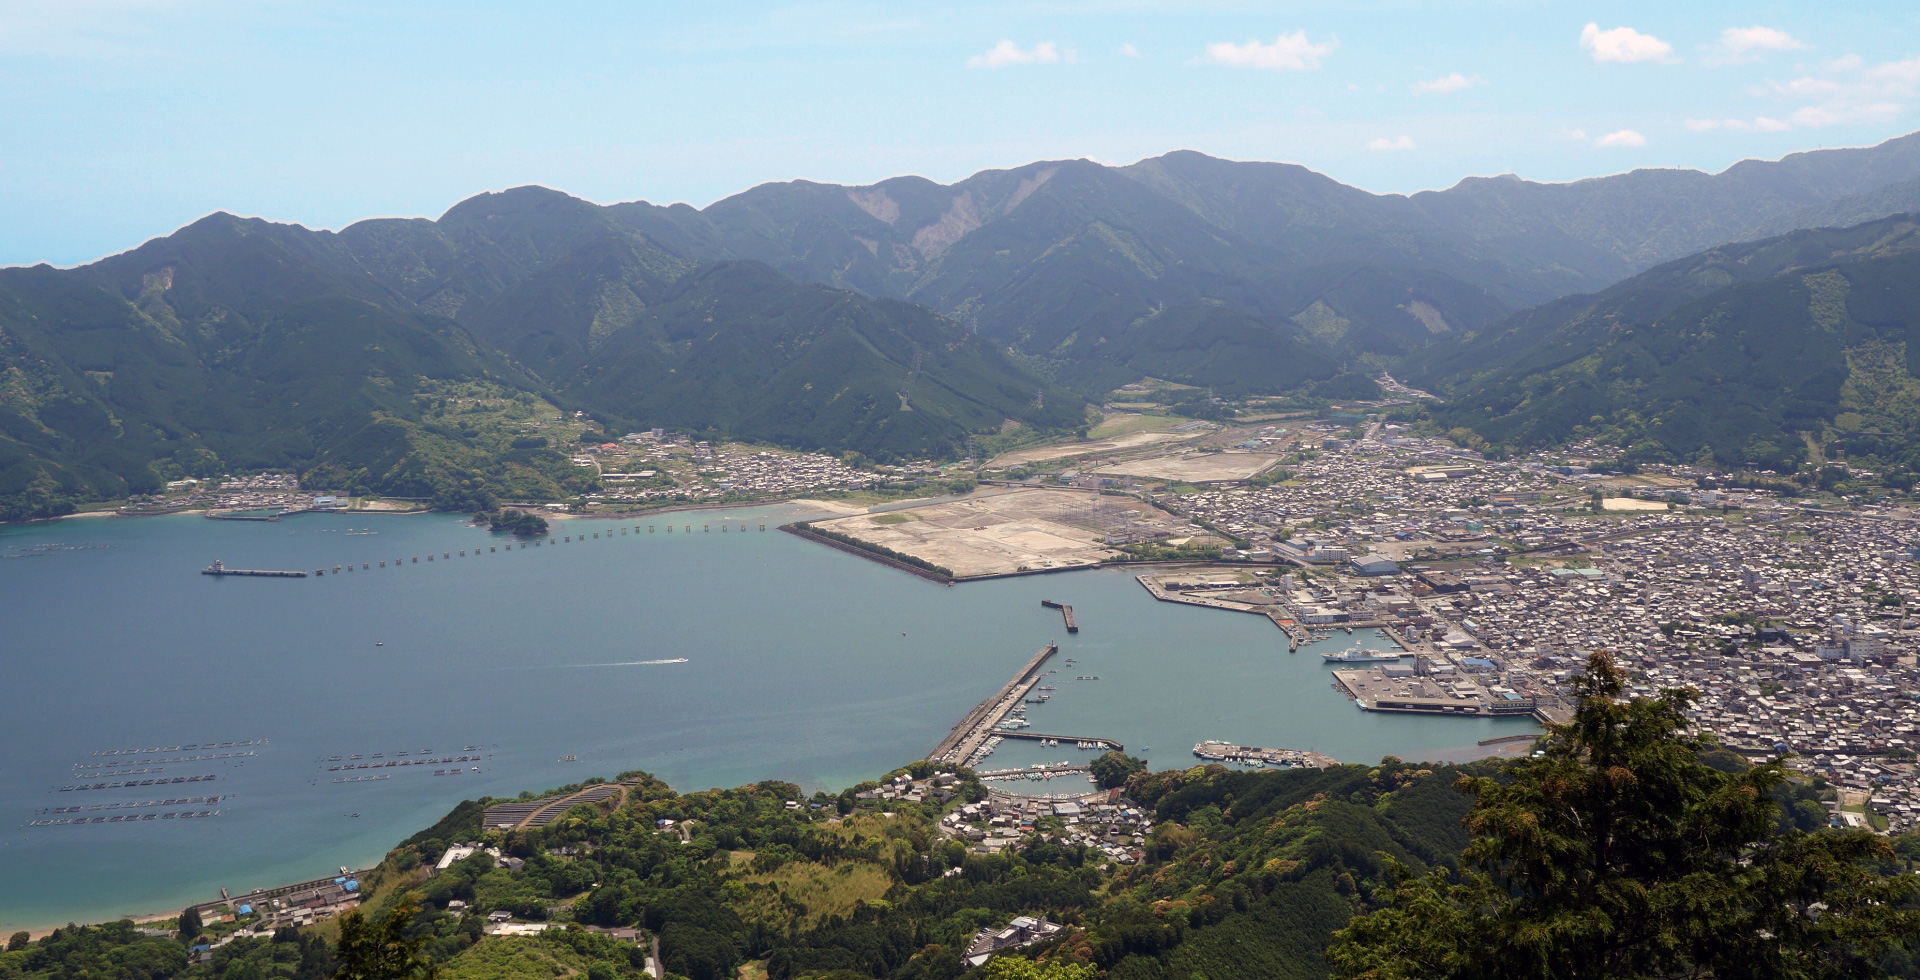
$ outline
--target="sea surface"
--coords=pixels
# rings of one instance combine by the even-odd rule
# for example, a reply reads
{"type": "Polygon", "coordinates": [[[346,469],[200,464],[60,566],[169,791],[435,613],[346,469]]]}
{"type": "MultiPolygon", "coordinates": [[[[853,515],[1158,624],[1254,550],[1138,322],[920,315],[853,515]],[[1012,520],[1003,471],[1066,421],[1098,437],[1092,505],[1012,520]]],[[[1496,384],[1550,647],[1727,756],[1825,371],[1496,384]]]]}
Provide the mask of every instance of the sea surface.
{"type": "MultiPolygon", "coordinates": [[[[196,516],[76,519],[0,530],[0,932],[147,913],[364,866],[465,799],[518,794],[644,768],[684,791],[778,779],[832,792],[922,757],[972,705],[996,690],[1047,641],[1060,641],[1052,701],[1030,707],[1033,730],[1117,739],[1161,768],[1192,765],[1191,746],[1202,739],[1321,751],[1347,761],[1473,757],[1476,739],[1533,730],[1530,722],[1364,714],[1334,690],[1314,647],[1289,656],[1284,635],[1264,618],[1154,601],[1127,571],[1097,570],[942,586],[774,530],[811,512],[788,505],[664,515],[638,521],[555,521],[555,543],[527,549],[451,515],[300,515],[274,523],[207,520],[196,516]],[[217,810],[213,817],[74,826],[28,826],[67,806],[101,806],[78,816],[217,810]],[[405,758],[481,755],[473,762],[381,768],[390,779],[338,784],[329,764],[405,758]],[[198,574],[214,558],[236,568],[330,570],[317,579],[219,578],[198,574]],[[156,787],[59,791],[62,786],[196,775],[214,779],[156,787]],[[214,806],[103,807],[219,794],[214,806]],[[1073,604],[1082,632],[1070,636],[1044,598],[1073,604]],[[249,752],[227,758],[132,765],[127,762],[249,752]],[[106,776],[120,767],[165,771],[106,776]]],[[[1072,748],[1008,742],[983,768],[1090,758],[1072,748]]],[[[1379,638],[1336,634],[1332,647],[1379,638]]]]}

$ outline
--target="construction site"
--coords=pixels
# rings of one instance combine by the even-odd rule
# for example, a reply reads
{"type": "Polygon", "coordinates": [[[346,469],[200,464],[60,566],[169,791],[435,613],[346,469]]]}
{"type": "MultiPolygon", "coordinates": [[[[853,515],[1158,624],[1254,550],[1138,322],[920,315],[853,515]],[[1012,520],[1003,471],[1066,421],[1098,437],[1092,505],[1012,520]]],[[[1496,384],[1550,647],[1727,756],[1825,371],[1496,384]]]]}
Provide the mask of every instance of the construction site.
{"type": "Polygon", "coordinates": [[[956,580],[1091,566],[1118,554],[1120,546],[1187,532],[1187,524],[1136,499],[1081,490],[1022,489],[891,511],[815,522],[813,526],[918,558],[950,570],[956,580]]]}

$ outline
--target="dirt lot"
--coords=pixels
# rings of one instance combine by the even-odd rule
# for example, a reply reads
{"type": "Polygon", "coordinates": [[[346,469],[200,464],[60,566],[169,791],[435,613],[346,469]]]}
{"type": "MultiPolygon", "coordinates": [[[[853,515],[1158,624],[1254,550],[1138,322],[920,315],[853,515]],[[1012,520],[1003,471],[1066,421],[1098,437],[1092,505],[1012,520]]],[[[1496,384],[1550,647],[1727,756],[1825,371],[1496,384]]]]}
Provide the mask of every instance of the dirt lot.
{"type": "Polygon", "coordinates": [[[1240,480],[1251,477],[1275,464],[1281,458],[1272,454],[1241,452],[1161,456],[1120,463],[1097,471],[1098,475],[1129,476],[1178,482],[1202,482],[1240,480]]]}
{"type": "Polygon", "coordinates": [[[957,578],[1097,564],[1102,558],[1118,553],[1106,544],[1107,538],[1182,531],[1186,526],[1135,500],[1076,491],[1032,489],[992,495],[980,494],[961,500],[819,522],[815,526],[917,557],[949,569],[957,578]]]}
{"type": "Polygon", "coordinates": [[[989,466],[997,468],[1096,453],[1104,453],[1137,448],[1158,443],[1188,439],[1204,433],[1147,432],[1140,431],[1122,434],[1109,438],[1081,441],[1016,451],[1004,454],[989,462],[989,466]]]}

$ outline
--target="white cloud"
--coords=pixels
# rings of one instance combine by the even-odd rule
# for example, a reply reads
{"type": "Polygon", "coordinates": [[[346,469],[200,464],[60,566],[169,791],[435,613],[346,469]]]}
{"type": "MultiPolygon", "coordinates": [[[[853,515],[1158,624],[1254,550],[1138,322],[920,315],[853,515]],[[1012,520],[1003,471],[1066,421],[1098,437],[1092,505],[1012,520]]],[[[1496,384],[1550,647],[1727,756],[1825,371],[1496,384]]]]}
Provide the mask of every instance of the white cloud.
{"type": "Polygon", "coordinates": [[[1222,65],[1282,71],[1307,71],[1319,69],[1321,60],[1334,51],[1338,44],[1336,38],[1317,43],[1309,41],[1304,31],[1297,31],[1292,34],[1281,34],[1269,45],[1252,38],[1242,46],[1223,41],[1207,45],[1205,60],[1222,65]]]}
{"type": "Polygon", "coordinates": [[[1410,136],[1401,135],[1394,139],[1382,137],[1371,140],[1366,145],[1368,149],[1376,151],[1395,151],[1412,149],[1415,145],[1410,136]]]}
{"type": "Polygon", "coordinates": [[[1603,135],[1594,140],[1594,144],[1599,147],[1642,147],[1646,145],[1646,138],[1638,132],[1630,129],[1624,129],[1603,135]]]}
{"type": "Polygon", "coordinates": [[[1745,28],[1727,28],[1722,31],[1719,43],[1709,49],[1708,62],[1715,64],[1734,64],[1759,60],[1764,52],[1773,51],[1801,50],[1809,47],[1785,31],[1758,25],[1745,28]]]}
{"type": "Polygon", "coordinates": [[[1412,87],[1414,92],[1426,94],[1444,94],[1458,91],[1484,84],[1484,80],[1477,75],[1469,77],[1456,72],[1435,79],[1417,82],[1412,87]]]}
{"type": "Polygon", "coordinates": [[[1119,54],[1126,57],[1133,58],[1139,57],[1139,51],[1132,43],[1123,43],[1119,49],[1119,54]]]}
{"type": "Polygon", "coordinates": [[[1686,119],[1685,124],[1688,129],[1695,132],[1704,132],[1721,129],[1743,132],[1778,132],[1792,129],[1792,124],[1787,121],[1763,116],[1758,116],[1751,120],[1729,118],[1725,119],[1686,119]]]}
{"type": "Polygon", "coordinates": [[[1869,66],[1857,55],[1848,55],[1819,66],[1818,73],[1782,81],[1772,81],[1753,90],[1754,94],[1803,104],[1789,112],[1779,124],[1779,128],[1817,128],[1854,123],[1879,123],[1890,121],[1904,111],[1906,102],[1920,94],[1920,58],[1869,66]]]}
{"type": "Polygon", "coordinates": [[[1850,123],[1873,123],[1889,121],[1897,116],[1903,108],[1900,104],[1888,102],[1877,103],[1833,104],[1802,107],[1789,114],[1788,119],[1793,125],[1805,128],[1819,128],[1850,123]]]}
{"type": "Polygon", "coordinates": [[[1595,22],[1589,22],[1582,30],[1579,42],[1581,49],[1589,52],[1595,63],[1633,63],[1645,61],[1672,61],[1672,45],[1653,36],[1641,33],[1629,27],[1624,26],[1602,31],[1595,22]]]}
{"type": "Polygon", "coordinates": [[[1031,64],[1050,64],[1060,61],[1060,55],[1055,43],[1050,41],[1038,43],[1030,49],[1024,49],[1009,39],[1004,39],[987,51],[973,56],[966,61],[966,68],[998,68],[1010,65],[1031,64]]]}
{"type": "Polygon", "coordinates": [[[1587,135],[1584,129],[1575,128],[1567,131],[1567,137],[1574,140],[1583,141],[1587,140],[1587,135]]]}

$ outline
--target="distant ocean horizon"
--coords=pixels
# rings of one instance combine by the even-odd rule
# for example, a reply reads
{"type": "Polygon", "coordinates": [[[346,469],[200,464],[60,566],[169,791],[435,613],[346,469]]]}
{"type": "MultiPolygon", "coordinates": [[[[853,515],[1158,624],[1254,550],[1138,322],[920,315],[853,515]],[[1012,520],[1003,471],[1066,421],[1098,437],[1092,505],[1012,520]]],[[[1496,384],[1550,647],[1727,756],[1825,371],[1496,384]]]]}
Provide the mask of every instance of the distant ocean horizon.
{"type": "MultiPolygon", "coordinates": [[[[1476,740],[1532,730],[1531,721],[1366,714],[1333,689],[1315,648],[1288,655],[1285,635],[1265,619],[1155,601],[1122,569],[943,586],[773,530],[815,512],[797,504],[674,514],[653,519],[555,521],[555,544],[523,548],[453,515],[312,514],[271,522],[221,522],[192,516],[71,520],[0,528],[0,611],[8,649],[0,674],[10,719],[0,767],[0,929],[9,931],[146,914],[367,865],[466,798],[506,797],[643,768],[683,792],[778,779],[832,792],[921,758],[960,717],[1050,640],[1077,663],[1055,675],[1052,700],[1029,707],[1036,730],[1117,739],[1159,768],[1192,766],[1191,745],[1204,739],[1321,751],[1348,762],[1485,755],[1476,740]],[[198,571],[216,558],[235,568],[329,569],[308,579],[217,578],[198,571]],[[32,821],[216,810],[214,816],[29,827],[32,821]],[[349,782],[326,767],[377,753],[387,778],[349,782]],[[1082,632],[1069,636],[1043,598],[1073,603],[1082,632]],[[251,740],[250,757],[232,749],[117,752],[251,740]],[[405,759],[481,756],[468,762],[386,766],[405,759]],[[153,786],[62,789],[154,779],[153,786]],[[218,804],[158,804],[215,796],[218,804]],[[335,574],[348,561],[373,568],[335,574]]],[[[1007,742],[984,767],[1090,759],[1072,747],[1007,742]]],[[[1386,645],[1364,633],[1327,643],[1386,645]]]]}

